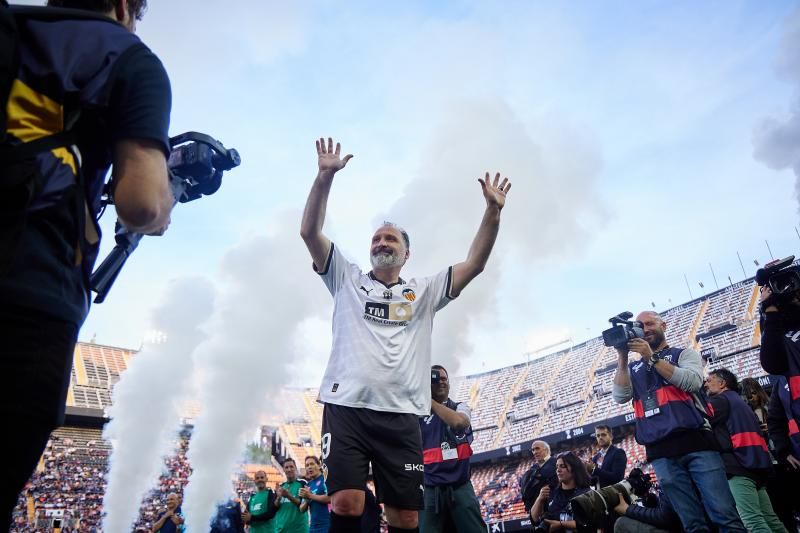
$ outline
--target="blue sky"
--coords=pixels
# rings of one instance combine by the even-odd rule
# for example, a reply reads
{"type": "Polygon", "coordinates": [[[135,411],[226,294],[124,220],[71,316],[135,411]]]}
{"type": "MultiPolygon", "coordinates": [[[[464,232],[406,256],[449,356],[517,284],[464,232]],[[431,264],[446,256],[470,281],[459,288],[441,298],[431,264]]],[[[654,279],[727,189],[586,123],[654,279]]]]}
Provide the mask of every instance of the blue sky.
{"type": "MultiPolygon", "coordinates": [[[[228,173],[217,195],[176,208],[168,235],[144,240],[118,280],[106,303],[93,307],[80,339],[137,348],[153,323],[147,318],[171,281],[191,275],[212,279],[219,298],[254,319],[218,334],[264,343],[260,322],[276,326],[264,351],[265,361],[289,361],[293,384],[317,386],[330,342],[330,297],[312,272],[299,235],[299,214],[316,171],[315,137],[332,135],[356,158],[335,178],[325,231],[353,259],[366,269],[369,237],[379,221],[388,218],[408,228],[413,244],[404,276],[427,275],[464,258],[483,211],[477,177],[487,170],[504,172],[513,182],[495,253],[486,272],[436,319],[434,357],[466,374],[524,361],[526,352],[566,336],[578,342],[600,334],[608,317],[622,310],[665,309],[689,299],[684,273],[695,297],[714,289],[709,262],[721,285],[744,277],[735,253],[739,250],[748,276],[769,258],[765,238],[776,257],[798,252],[798,203],[791,169],[774,170],[753,158],[753,131],[766,117],[785,118],[798,98],[797,85],[779,74],[779,58],[798,49],[780,45],[796,2],[401,2],[249,2],[202,3],[175,0],[152,3],[137,32],[164,62],[173,84],[172,135],[188,130],[204,131],[240,151],[244,165],[228,173]]],[[[109,249],[113,213],[104,218],[109,249]]]]}

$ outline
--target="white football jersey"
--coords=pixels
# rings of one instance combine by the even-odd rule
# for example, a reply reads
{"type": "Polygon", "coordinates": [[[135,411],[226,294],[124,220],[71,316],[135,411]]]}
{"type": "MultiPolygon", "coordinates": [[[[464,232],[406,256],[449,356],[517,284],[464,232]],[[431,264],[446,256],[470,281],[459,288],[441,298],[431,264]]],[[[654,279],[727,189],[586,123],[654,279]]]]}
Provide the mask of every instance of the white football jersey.
{"type": "Polygon", "coordinates": [[[431,394],[430,384],[431,342],[434,315],[451,300],[452,266],[434,276],[402,281],[388,287],[374,278],[371,272],[364,274],[357,265],[350,263],[332,243],[326,263],[319,273],[334,299],[332,330],[332,350],[320,389],[320,402],[387,412],[410,413],[427,416],[430,412],[431,394]]]}

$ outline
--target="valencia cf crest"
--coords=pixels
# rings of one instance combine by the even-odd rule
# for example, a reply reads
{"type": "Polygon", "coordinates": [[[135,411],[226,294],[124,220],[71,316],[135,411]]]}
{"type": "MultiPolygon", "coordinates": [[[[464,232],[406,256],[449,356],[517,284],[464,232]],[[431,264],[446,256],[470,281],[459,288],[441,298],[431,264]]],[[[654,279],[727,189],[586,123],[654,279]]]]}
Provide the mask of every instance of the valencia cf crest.
{"type": "Polygon", "coordinates": [[[402,292],[402,296],[407,300],[412,302],[415,301],[416,297],[415,292],[410,288],[404,288],[402,292]]]}

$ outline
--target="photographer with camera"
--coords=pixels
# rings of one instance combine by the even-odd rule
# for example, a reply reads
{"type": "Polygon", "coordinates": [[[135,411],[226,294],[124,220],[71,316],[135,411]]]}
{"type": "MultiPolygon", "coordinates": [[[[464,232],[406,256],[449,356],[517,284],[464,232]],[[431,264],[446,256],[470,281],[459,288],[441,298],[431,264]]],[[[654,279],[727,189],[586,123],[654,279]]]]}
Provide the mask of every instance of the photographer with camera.
{"type": "Polygon", "coordinates": [[[789,420],[793,420],[796,427],[800,422],[800,331],[800,266],[792,266],[795,257],[791,256],[782,260],[773,261],[757,272],[756,281],[760,286],[761,332],[762,330],[760,357],[762,368],[771,374],[785,376],[789,388],[788,403],[789,420]]]}
{"type": "Polygon", "coordinates": [[[431,412],[429,416],[419,418],[423,447],[424,477],[424,508],[420,511],[419,528],[421,533],[447,531],[446,524],[452,523],[458,533],[486,531],[486,526],[481,517],[480,506],[470,479],[470,457],[472,453],[471,444],[473,437],[470,421],[471,412],[467,403],[454,401],[449,398],[450,387],[447,370],[435,364],[431,369],[431,412]]]}
{"type": "Polygon", "coordinates": [[[2,375],[11,376],[0,398],[0,416],[15,429],[15,439],[10,439],[0,505],[0,528],[7,529],[18,494],[36,465],[52,429],[62,422],[75,342],[88,312],[89,293],[88,278],[99,250],[100,232],[95,220],[100,211],[106,173],[113,163],[111,189],[119,219],[132,231],[161,235],[169,222],[173,199],[168,185],[167,158],[170,148],[168,137],[171,97],[169,79],[160,61],[133,33],[146,7],[146,0],[49,0],[49,7],[0,7],[3,45],[0,49],[0,132],[0,295],[0,335],[4,340],[0,356],[2,375]]]}
{"type": "Polygon", "coordinates": [[[728,483],[741,519],[750,532],[761,533],[786,531],[773,510],[771,502],[766,490],[766,483],[772,472],[772,460],[766,443],[761,434],[758,419],[738,393],[739,388],[736,376],[726,368],[720,368],[710,372],[706,380],[706,387],[713,410],[711,421],[713,430],[721,449],[721,453],[728,478],[728,483]]]}
{"type": "Polygon", "coordinates": [[[796,490],[800,483],[800,432],[796,421],[792,418],[791,407],[791,393],[789,385],[784,376],[777,376],[773,383],[771,396],[768,403],[767,422],[769,438],[773,446],[774,456],[777,461],[775,467],[776,475],[775,479],[770,481],[768,491],[773,504],[773,508],[788,530],[792,530],[796,525],[794,513],[800,514],[800,499],[796,494],[796,490]]]}
{"type": "Polygon", "coordinates": [[[552,490],[558,485],[558,479],[556,475],[555,458],[551,456],[550,446],[544,441],[537,440],[532,443],[531,451],[534,458],[534,463],[530,469],[525,473],[519,482],[521,490],[521,498],[525,508],[525,512],[529,514],[542,489],[547,485],[552,490]]]}
{"type": "Polygon", "coordinates": [[[563,531],[569,533],[575,531],[577,526],[573,514],[570,499],[589,491],[589,478],[584,465],[578,457],[571,452],[567,452],[559,455],[556,459],[556,473],[558,480],[557,486],[551,491],[549,486],[543,487],[530,512],[532,523],[536,524],[534,531],[538,533],[563,531]]]}
{"type": "MultiPolygon", "coordinates": [[[[619,357],[613,383],[613,398],[618,404],[632,401],[634,410],[636,441],[645,446],[648,461],[652,464],[663,490],[668,496],[687,531],[708,531],[705,513],[721,532],[745,532],[736,510],[716,441],[711,430],[703,387],[701,356],[694,350],[668,347],[665,335],[667,325],[657,313],[645,310],[637,318],[638,324],[626,323],[615,327],[624,329],[623,342],[613,342],[619,357]],[[629,361],[630,351],[640,354],[640,359],[629,361]]],[[[604,340],[609,341],[613,329],[604,333],[604,340]]]]}
{"type": "Polygon", "coordinates": [[[636,467],[630,473],[628,480],[634,487],[633,492],[639,498],[633,503],[629,504],[620,492],[618,496],[618,502],[613,510],[618,516],[613,529],[614,533],[666,533],[682,530],[680,520],[665,494],[659,490],[653,490],[649,476],[636,467]]]}

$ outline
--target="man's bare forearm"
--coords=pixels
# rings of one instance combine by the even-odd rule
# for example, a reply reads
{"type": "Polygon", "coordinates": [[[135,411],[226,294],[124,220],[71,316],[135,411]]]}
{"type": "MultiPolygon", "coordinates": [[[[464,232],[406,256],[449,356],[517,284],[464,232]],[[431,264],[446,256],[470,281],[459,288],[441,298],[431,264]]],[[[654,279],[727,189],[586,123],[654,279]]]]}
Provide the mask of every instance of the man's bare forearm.
{"type": "Polygon", "coordinates": [[[325,217],[327,204],[334,174],[331,172],[319,172],[313,184],[308,196],[303,215],[301,226],[301,236],[306,240],[321,235],[325,217]]]}
{"type": "Polygon", "coordinates": [[[485,267],[494,245],[499,231],[500,215],[500,209],[496,207],[488,206],[485,211],[477,233],[470,247],[466,263],[472,267],[475,276],[483,271],[485,267]]]}
{"type": "Polygon", "coordinates": [[[478,275],[484,270],[498,234],[500,218],[500,208],[496,206],[487,206],[477,233],[470,247],[467,258],[464,262],[454,265],[451,296],[455,297],[478,275]]]}

